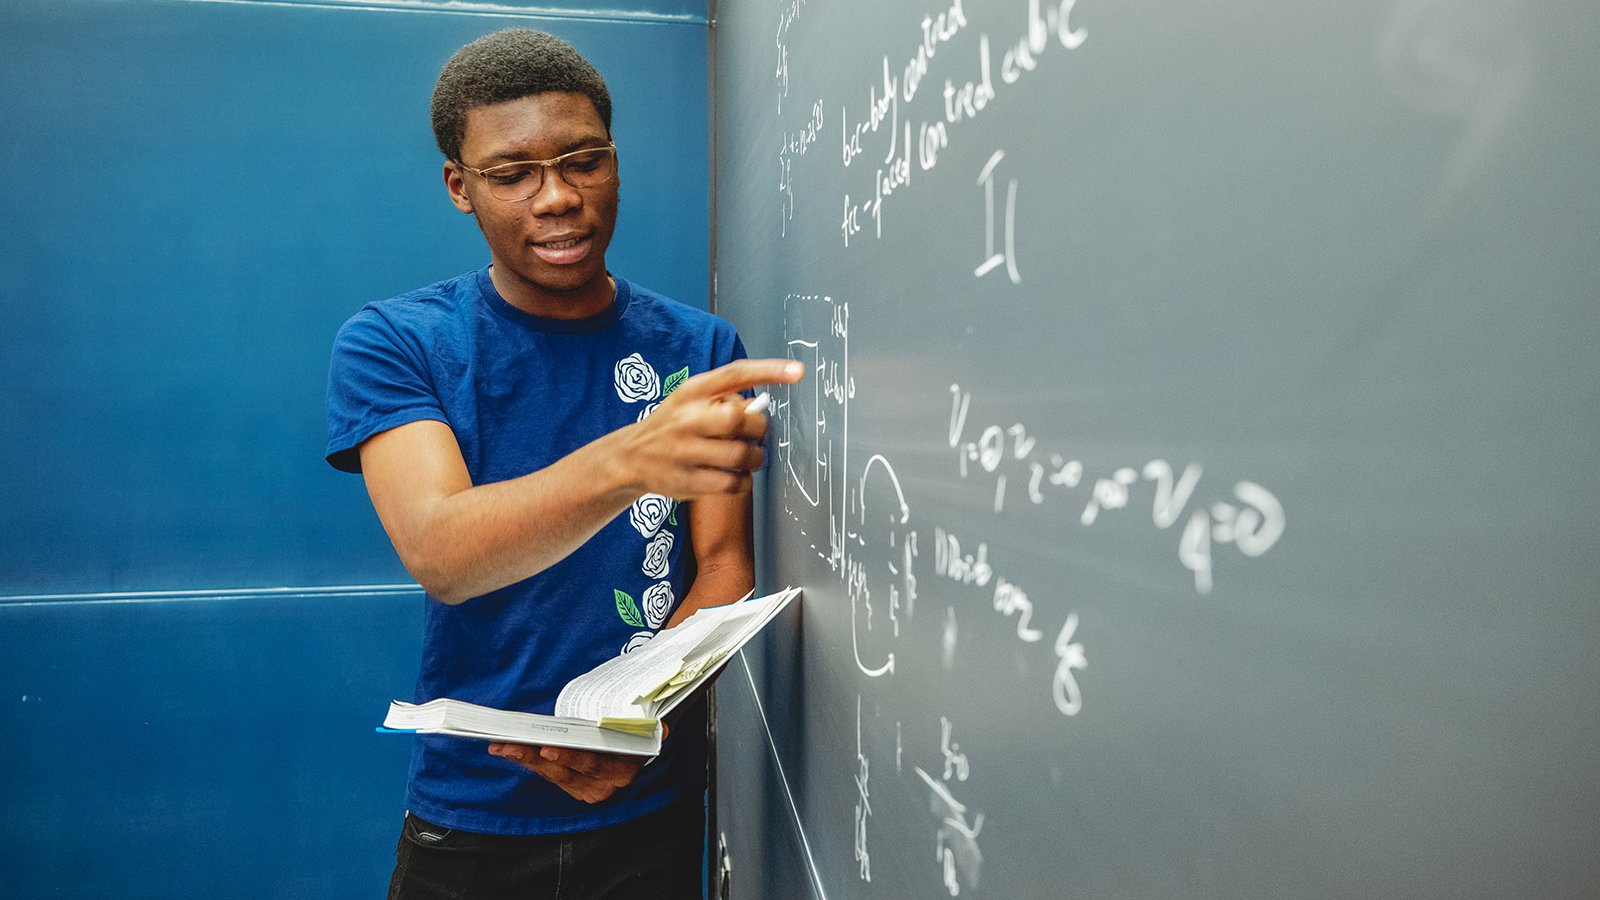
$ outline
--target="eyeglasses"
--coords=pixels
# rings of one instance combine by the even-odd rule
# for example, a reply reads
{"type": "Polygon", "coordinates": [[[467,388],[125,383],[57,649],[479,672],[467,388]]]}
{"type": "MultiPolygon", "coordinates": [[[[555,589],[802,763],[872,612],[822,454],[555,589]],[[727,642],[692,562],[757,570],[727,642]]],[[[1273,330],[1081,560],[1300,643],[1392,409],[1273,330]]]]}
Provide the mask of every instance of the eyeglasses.
{"type": "Polygon", "coordinates": [[[610,183],[617,175],[615,144],[610,143],[602,147],[580,149],[548,160],[515,161],[479,169],[457,162],[457,166],[484,179],[494,197],[503,201],[519,201],[533,197],[543,186],[546,169],[553,168],[566,184],[576,189],[595,187],[610,183]]]}

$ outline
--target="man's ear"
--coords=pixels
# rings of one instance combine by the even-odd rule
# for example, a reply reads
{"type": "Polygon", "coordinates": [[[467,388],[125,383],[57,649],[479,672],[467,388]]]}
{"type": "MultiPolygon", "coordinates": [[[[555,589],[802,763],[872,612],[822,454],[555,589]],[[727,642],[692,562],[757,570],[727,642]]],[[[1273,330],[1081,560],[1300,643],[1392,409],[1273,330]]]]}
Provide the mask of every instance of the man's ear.
{"type": "Polygon", "coordinates": [[[452,203],[461,213],[470,214],[474,211],[471,199],[465,189],[465,180],[460,170],[455,163],[447,160],[443,166],[443,179],[452,203]]]}

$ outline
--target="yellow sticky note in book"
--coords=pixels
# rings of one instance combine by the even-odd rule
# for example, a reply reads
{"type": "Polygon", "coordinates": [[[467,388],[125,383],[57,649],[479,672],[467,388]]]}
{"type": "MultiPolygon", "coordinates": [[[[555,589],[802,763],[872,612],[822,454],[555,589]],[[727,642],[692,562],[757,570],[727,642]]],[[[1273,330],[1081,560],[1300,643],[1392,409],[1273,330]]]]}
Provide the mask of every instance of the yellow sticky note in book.
{"type": "Polygon", "coordinates": [[[652,718],[620,717],[602,717],[598,723],[599,727],[616,731],[648,737],[656,733],[660,724],[659,720],[652,718]]]}

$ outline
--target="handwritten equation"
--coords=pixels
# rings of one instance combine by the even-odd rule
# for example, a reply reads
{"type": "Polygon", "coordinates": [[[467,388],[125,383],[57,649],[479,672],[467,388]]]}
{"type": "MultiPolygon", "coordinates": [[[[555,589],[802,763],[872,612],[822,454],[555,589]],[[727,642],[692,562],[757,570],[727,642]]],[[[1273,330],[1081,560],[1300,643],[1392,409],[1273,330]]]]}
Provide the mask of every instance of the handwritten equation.
{"type": "Polygon", "coordinates": [[[781,115],[783,108],[783,101],[788,95],[790,79],[789,52],[789,31],[791,27],[800,16],[806,0],[788,0],[781,5],[773,40],[777,59],[772,73],[776,83],[777,101],[777,110],[781,115]]]}
{"type": "MultiPolygon", "coordinates": [[[[956,0],[946,9],[911,22],[904,37],[910,50],[894,57],[882,55],[876,76],[855,99],[836,104],[818,97],[802,110],[799,119],[783,126],[776,156],[780,238],[788,237],[803,191],[799,162],[830,130],[831,109],[837,108],[837,161],[841,171],[870,170],[870,184],[845,193],[837,208],[836,228],[846,249],[870,227],[873,238],[883,238],[886,205],[911,189],[916,174],[934,172],[946,152],[1002,97],[1005,91],[1039,68],[1055,49],[1076,50],[1086,42],[1089,32],[1074,19],[1076,0],[1045,3],[1035,0],[1017,5],[1016,34],[996,42],[985,32],[973,33],[962,0],[956,0]],[[924,83],[934,83],[931,100],[923,89],[924,83]]],[[[983,254],[973,269],[976,278],[1001,268],[1014,285],[1023,281],[1016,253],[1017,209],[1020,180],[998,171],[1007,151],[998,147],[975,176],[984,208],[983,254]]],[[[776,63],[773,70],[780,118],[790,91],[790,31],[803,12],[804,0],[791,0],[780,6],[774,37],[776,63]]]]}
{"type": "MultiPolygon", "coordinates": [[[[834,760],[852,772],[828,826],[842,837],[849,826],[857,881],[868,884],[895,870],[873,846],[897,828],[882,826],[909,797],[922,807],[926,873],[952,897],[981,891],[986,826],[991,854],[1008,825],[1005,807],[983,809],[1002,761],[986,758],[978,731],[962,732],[978,713],[937,708],[949,680],[973,673],[974,651],[1006,650],[1016,669],[996,695],[1022,706],[1030,724],[1072,734],[1093,726],[1109,691],[1095,692],[1113,625],[1053,578],[1035,579],[996,525],[1023,512],[1100,535],[1155,534],[1156,557],[1174,589],[1208,596],[1237,575],[1234,565],[1269,553],[1285,536],[1287,511],[1270,489],[1250,479],[1222,478],[1199,462],[1161,452],[1098,463],[1036,429],[1056,423],[1015,421],[990,413],[973,387],[950,382],[948,420],[937,375],[932,399],[887,443],[852,421],[852,408],[894,402],[871,377],[875,369],[853,365],[852,341],[883,338],[858,326],[878,322],[856,297],[861,318],[853,335],[850,299],[815,289],[783,297],[783,353],[806,366],[806,379],[773,391],[773,469],[787,541],[798,539],[818,575],[837,584],[838,663],[857,689],[853,748],[843,721],[834,760]],[[982,498],[957,521],[936,521],[929,511],[930,478],[982,498]],[[887,701],[913,683],[929,699],[898,711],[887,701]]],[[[778,191],[778,236],[799,251],[820,245],[862,259],[896,232],[922,204],[906,198],[936,190],[966,244],[940,263],[969,287],[969,276],[1010,297],[1052,265],[1019,239],[1051,188],[1025,147],[997,132],[1003,105],[1029,101],[1014,87],[1053,67],[1063,76],[1088,37],[1073,0],[996,0],[975,27],[962,0],[934,0],[938,7],[892,25],[886,54],[869,53],[871,76],[839,93],[802,78],[812,25],[803,0],[779,3],[773,46],[778,121],[759,149],[760,192],[778,191]]],[[[925,265],[923,258],[885,262],[925,265]]]]}
{"type": "Polygon", "coordinates": [[[960,478],[990,477],[994,483],[993,510],[998,515],[1004,512],[1013,487],[1034,506],[1057,502],[1082,503],[1077,519],[1082,526],[1093,526],[1104,514],[1130,507],[1137,489],[1148,486],[1152,525],[1167,530],[1189,511],[1177,545],[1178,562],[1192,573],[1196,592],[1207,595],[1214,586],[1214,547],[1230,544],[1246,557],[1260,557],[1281,539],[1286,526],[1285,509],[1269,490],[1251,481],[1237,481],[1232,487],[1232,497],[1192,507],[1204,470],[1199,463],[1189,463],[1178,473],[1166,459],[1151,459],[1139,467],[1119,466],[1098,477],[1086,471],[1082,460],[1041,448],[1028,425],[1018,422],[969,428],[972,394],[953,383],[950,388],[952,407],[946,436],[960,478]]]}
{"type": "MultiPolygon", "coordinates": [[[[785,388],[774,408],[777,470],[782,479],[781,504],[808,548],[836,576],[849,606],[850,650],[856,670],[867,684],[896,676],[901,655],[914,652],[902,627],[915,616],[920,596],[934,590],[947,601],[935,651],[948,671],[958,650],[957,607],[969,608],[967,590],[982,594],[1023,645],[1042,645],[1048,627],[1057,639],[1043,652],[1055,654],[1051,683],[1038,687],[1063,716],[1076,716],[1084,702],[1077,675],[1088,667],[1075,612],[1060,613],[1053,601],[1042,609],[1032,590],[991,566],[987,543],[966,551],[959,537],[943,527],[919,528],[895,464],[883,453],[853,453],[850,412],[860,390],[850,361],[851,319],[849,303],[820,293],[790,294],[784,298],[785,353],[805,364],[809,377],[785,388]]],[[[938,877],[952,896],[977,887],[983,862],[979,842],[984,818],[958,799],[958,785],[968,777],[972,763],[953,738],[949,719],[943,719],[939,766],[913,767],[928,787],[938,877]]],[[[873,765],[862,736],[861,698],[858,694],[854,772],[854,856],[861,881],[872,881],[873,765]]],[[[900,771],[902,757],[901,722],[895,722],[895,771],[900,771]]]]}
{"type": "Polygon", "coordinates": [[[970,891],[978,886],[984,857],[978,842],[984,823],[984,813],[972,811],[955,796],[955,790],[971,776],[971,766],[966,756],[952,740],[952,725],[949,719],[941,716],[941,752],[943,759],[942,774],[936,778],[920,767],[914,767],[914,771],[929,790],[929,810],[937,820],[934,847],[941,882],[951,897],[959,896],[963,888],[970,891]]]}

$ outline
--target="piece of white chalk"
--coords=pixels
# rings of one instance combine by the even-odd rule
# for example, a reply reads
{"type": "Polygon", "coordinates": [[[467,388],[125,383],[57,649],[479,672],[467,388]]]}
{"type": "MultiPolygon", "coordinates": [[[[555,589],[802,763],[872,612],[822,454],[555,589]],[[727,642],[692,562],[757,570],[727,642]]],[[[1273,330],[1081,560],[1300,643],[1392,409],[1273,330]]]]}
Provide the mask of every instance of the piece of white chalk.
{"type": "Polygon", "coordinates": [[[746,410],[747,413],[757,413],[764,412],[770,404],[771,398],[770,393],[764,391],[747,405],[746,410]]]}

